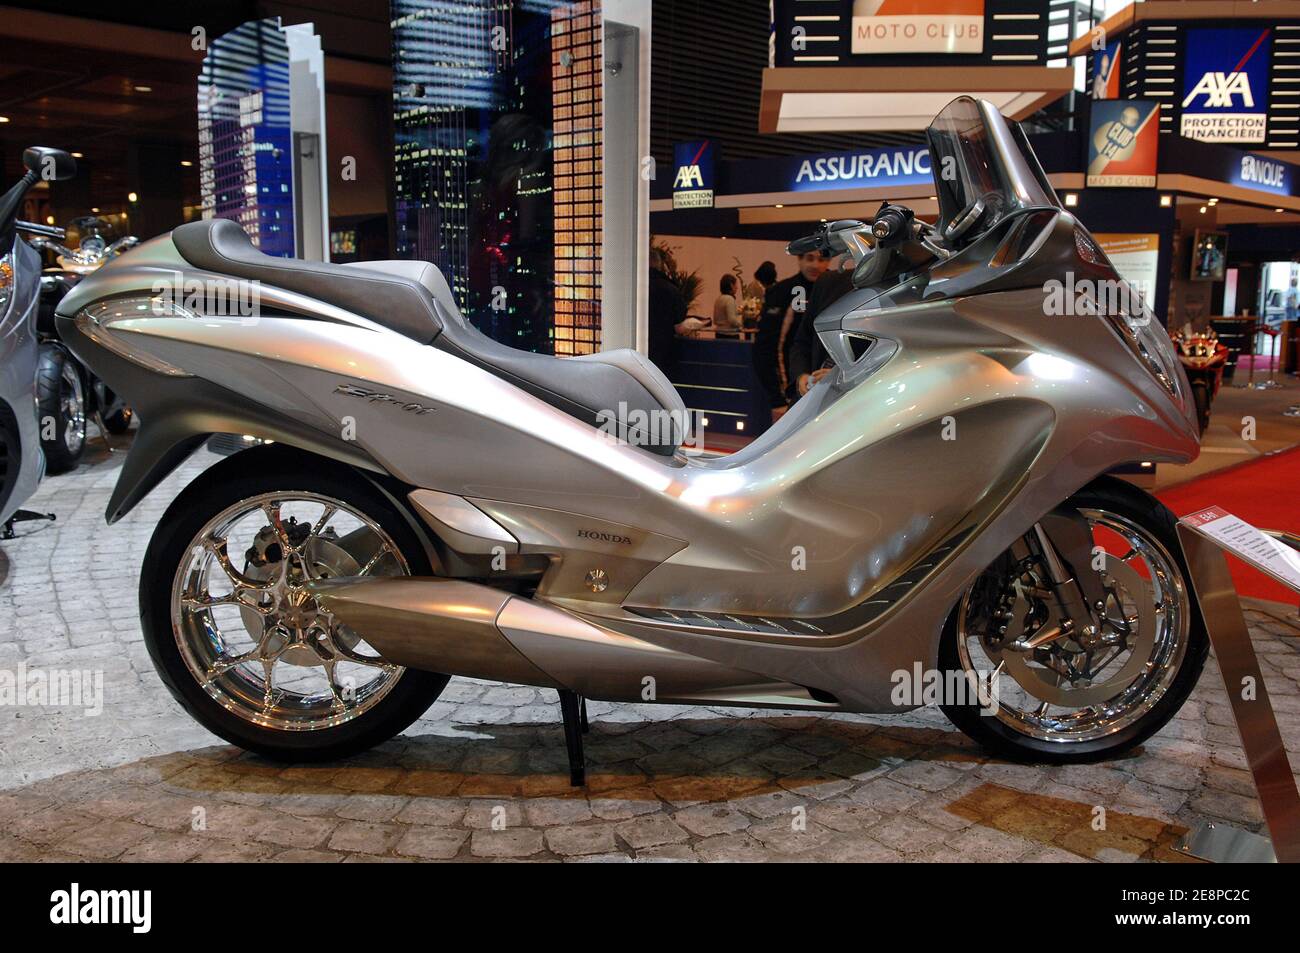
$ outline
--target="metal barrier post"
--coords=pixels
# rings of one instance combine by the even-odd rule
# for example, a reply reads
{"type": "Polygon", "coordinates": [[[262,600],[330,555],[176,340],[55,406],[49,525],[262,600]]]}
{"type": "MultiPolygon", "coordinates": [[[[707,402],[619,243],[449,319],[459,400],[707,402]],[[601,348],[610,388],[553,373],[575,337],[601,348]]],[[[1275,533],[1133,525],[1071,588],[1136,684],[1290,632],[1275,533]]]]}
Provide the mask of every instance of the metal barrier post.
{"type": "MultiPolygon", "coordinates": [[[[1186,519],[1180,520],[1177,529],[1211,641],[1271,839],[1226,825],[1204,822],[1183,838],[1175,848],[1190,855],[1220,862],[1265,861],[1300,862],[1300,796],[1294,778],[1223,550],[1225,543],[1186,519]]],[[[1249,558],[1250,564],[1299,592],[1299,586],[1249,558]]],[[[1241,556],[1239,548],[1230,549],[1241,556]]]]}

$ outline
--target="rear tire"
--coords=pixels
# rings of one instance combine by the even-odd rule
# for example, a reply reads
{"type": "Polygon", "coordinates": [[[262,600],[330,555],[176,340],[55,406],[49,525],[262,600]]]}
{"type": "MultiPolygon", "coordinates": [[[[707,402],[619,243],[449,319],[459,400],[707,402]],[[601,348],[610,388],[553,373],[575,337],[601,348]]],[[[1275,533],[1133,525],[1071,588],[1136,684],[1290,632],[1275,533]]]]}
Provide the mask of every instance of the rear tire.
{"type": "MultiPolygon", "coordinates": [[[[1176,518],[1162,503],[1135,487],[1114,477],[1101,477],[1063,503],[1074,509],[1114,514],[1139,527],[1162,547],[1172,569],[1180,578],[1171,580],[1173,590],[1186,593],[1186,643],[1178,660],[1176,673],[1141,717],[1103,736],[1074,740],[1067,736],[1051,738],[1034,737],[997,715],[982,714],[979,704],[941,706],[954,725],[995,755],[1011,760],[1051,764],[1088,763],[1117,757],[1141,744],[1164,726],[1177,713],[1197,683],[1208,655],[1209,641],[1176,531],[1176,518]]],[[[960,613],[967,600],[963,598],[950,616],[942,636],[939,663],[943,672],[965,671],[959,652],[960,613]]]]}
{"type": "Polygon", "coordinates": [[[74,469],[83,457],[86,443],[85,392],[79,368],[70,354],[59,344],[43,344],[40,349],[37,377],[37,403],[42,447],[45,455],[47,473],[58,474],[74,469]]]}
{"type": "MultiPolygon", "coordinates": [[[[322,761],[345,757],[383,742],[408,727],[440,696],[449,676],[396,667],[397,677],[352,717],[325,715],[315,721],[282,722],[268,716],[261,725],[255,722],[237,691],[223,697],[220,684],[240,674],[238,667],[225,668],[204,687],[194,669],[193,646],[186,643],[186,611],[197,614],[206,610],[185,609],[184,591],[195,579],[186,567],[191,566],[204,531],[215,517],[267,494],[290,499],[296,494],[337,501],[386,533],[412,575],[433,574],[423,547],[404,517],[380,491],[350,468],[272,445],[247,451],[212,466],[177,497],[161,520],[146,553],[140,584],[140,603],[145,642],[162,681],[186,711],[209,730],[237,746],[283,761],[322,761]]],[[[249,565],[238,552],[229,552],[229,560],[249,572],[249,565]]],[[[214,608],[204,620],[220,634],[225,623],[218,625],[214,608]]],[[[232,651],[223,645],[218,662],[232,651]]],[[[250,670],[259,668],[260,659],[247,664],[250,670]]],[[[278,658],[271,666],[292,665],[278,658]]],[[[350,537],[331,537],[336,545],[350,537]]],[[[296,617],[290,628],[305,625],[296,617]]]]}

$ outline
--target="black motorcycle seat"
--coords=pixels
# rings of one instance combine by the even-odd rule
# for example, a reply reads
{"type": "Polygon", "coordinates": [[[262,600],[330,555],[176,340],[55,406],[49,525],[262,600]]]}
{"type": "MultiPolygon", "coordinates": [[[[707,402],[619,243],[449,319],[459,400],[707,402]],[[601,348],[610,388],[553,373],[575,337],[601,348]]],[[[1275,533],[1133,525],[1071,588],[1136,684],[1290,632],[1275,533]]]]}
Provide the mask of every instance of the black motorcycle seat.
{"type": "Polygon", "coordinates": [[[264,255],[236,222],[220,218],[185,224],[172,231],[172,240],[182,257],[196,268],[283,288],[350,311],[413,340],[447,351],[508,381],[563,412],[597,427],[607,426],[605,414],[612,414],[619,437],[660,454],[672,455],[683,438],[687,411],[675,389],[654,365],[634,351],[623,349],[567,359],[510,348],[481,333],[462,316],[445,278],[431,262],[383,261],[333,265],[264,255]],[[628,421],[655,420],[633,415],[636,411],[673,413],[645,431],[627,426],[628,421]]]}

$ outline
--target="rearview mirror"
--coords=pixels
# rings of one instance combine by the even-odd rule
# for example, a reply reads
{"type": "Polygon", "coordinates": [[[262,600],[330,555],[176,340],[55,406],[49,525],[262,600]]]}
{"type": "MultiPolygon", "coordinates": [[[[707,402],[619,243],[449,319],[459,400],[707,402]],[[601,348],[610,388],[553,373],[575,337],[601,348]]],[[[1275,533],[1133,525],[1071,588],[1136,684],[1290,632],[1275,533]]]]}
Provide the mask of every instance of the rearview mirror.
{"type": "Polygon", "coordinates": [[[23,154],[24,166],[44,181],[60,181],[73,178],[76,174],[76,160],[64,150],[41,146],[34,146],[25,150],[23,154]]]}

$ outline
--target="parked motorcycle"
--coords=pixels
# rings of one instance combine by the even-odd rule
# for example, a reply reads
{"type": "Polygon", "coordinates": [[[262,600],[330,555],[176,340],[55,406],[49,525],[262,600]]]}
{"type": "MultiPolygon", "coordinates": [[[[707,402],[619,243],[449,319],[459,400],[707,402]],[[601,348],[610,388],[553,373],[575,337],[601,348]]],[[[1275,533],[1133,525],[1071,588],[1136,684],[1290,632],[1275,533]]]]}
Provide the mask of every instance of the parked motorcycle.
{"type": "Polygon", "coordinates": [[[13,521],[48,517],[18,509],[36,489],[46,467],[39,439],[38,422],[34,407],[34,385],[38,360],[37,317],[39,290],[40,259],[37,253],[17,237],[16,217],[24,196],[42,175],[58,180],[75,176],[76,162],[64,151],[35,146],[24,151],[23,160],[27,173],[0,198],[0,538],[11,538],[13,521]]]}
{"type": "Polygon", "coordinates": [[[1176,347],[1178,356],[1190,385],[1200,433],[1203,434],[1209,424],[1212,402],[1220,389],[1230,350],[1220,342],[1215,331],[1211,327],[1196,332],[1189,326],[1171,335],[1176,347]]]}
{"type": "Polygon", "coordinates": [[[67,229],[20,222],[17,227],[35,237],[28,239],[33,246],[54,253],[58,266],[42,273],[38,328],[41,342],[38,375],[38,410],[41,420],[51,424],[42,428],[42,442],[50,473],[61,473],[73,469],[85,453],[87,419],[96,419],[108,434],[123,434],[129,429],[134,412],[109,388],[76,360],[59,338],[54,316],[59,302],[82,278],[140,242],[134,235],[113,239],[113,226],[102,218],[87,216],[72,220],[67,229]],[[63,244],[70,232],[79,239],[76,249],[63,244]]]}
{"type": "Polygon", "coordinates": [[[178,496],[160,522],[144,559],[140,592],[144,637],[163,681],[197,721],[239,746],[285,760],[336,758],[377,744],[415,721],[455,674],[558,689],[577,783],[585,700],[897,713],[937,700],[958,727],[1000,755],[1062,764],[1112,757],[1140,743],[1172,718],[1197,682],[1209,646],[1170,512],[1153,497],[1104,473],[1128,460],[1191,461],[1200,450],[1188,383],[1160,323],[1080,300],[1080,317],[1045,316],[1045,281],[1119,279],[1088,231],[1058,201],[1022,131],[988,103],[963,97],[946,106],[927,131],[940,219],[929,227],[900,205],[885,205],[871,222],[832,222],[793,246],[852,256],[855,288],[817,316],[815,328],[836,366],[773,427],[737,454],[714,458],[678,450],[690,415],[665,376],[633,350],[564,358],[513,350],[481,334],[464,318],[437,268],[411,260],[332,265],[265,257],[232,220],[187,223],[88,276],[59,306],[59,331],[76,354],[140,410],[142,424],[105,514],[117,521],[213,432],[271,439],[209,468],[178,496]],[[229,313],[254,281],[260,321],[229,313]],[[157,280],[182,275],[187,295],[159,294],[157,280]]]}

